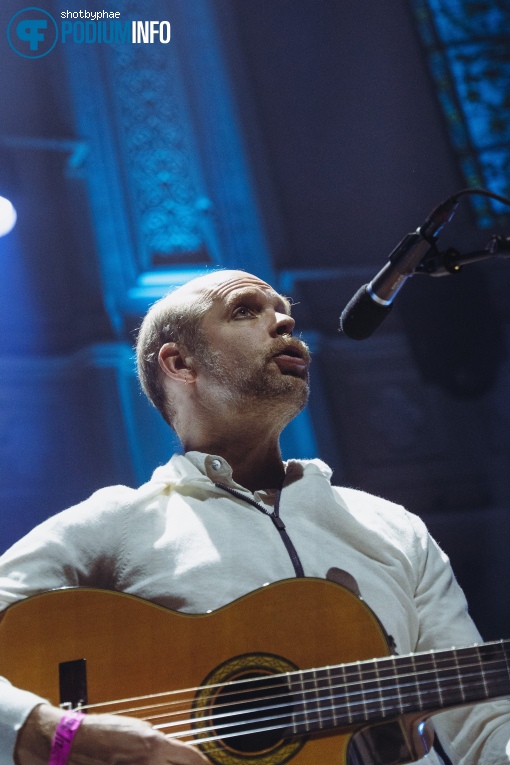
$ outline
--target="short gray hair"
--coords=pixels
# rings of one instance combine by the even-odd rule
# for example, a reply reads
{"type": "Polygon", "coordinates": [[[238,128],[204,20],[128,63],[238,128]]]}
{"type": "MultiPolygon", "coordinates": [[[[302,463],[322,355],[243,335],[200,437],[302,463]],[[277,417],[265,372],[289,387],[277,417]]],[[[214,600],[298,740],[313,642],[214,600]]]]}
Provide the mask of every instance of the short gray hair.
{"type": "Polygon", "coordinates": [[[159,365],[158,357],[161,347],[168,342],[182,343],[190,354],[198,353],[204,344],[200,326],[203,317],[211,302],[199,293],[189,294],[178,288],[153,304],[143,320],[137,335],[136,352],[138,375],[143,391],[168,424],[173,427],[176,413],[172,403],[167,398],[163,381],[164,374],[159,365]],[[177,293],[183,294],[180,300],[177,293]]]}

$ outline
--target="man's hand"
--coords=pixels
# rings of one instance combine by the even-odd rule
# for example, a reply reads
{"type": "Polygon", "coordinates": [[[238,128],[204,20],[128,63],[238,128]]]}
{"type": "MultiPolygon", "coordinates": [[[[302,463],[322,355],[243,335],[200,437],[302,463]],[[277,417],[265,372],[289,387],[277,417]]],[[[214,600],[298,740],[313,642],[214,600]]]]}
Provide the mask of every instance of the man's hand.
{"type": "MultiPolygon", "coordinates": [[[[76,734],[73,741],[68,765],[210,765],[209,760],[195,748],[175,740],[168,739],[145,722],[135,718],[106,715],[87,715],[76,734]]],[[[17,765],[47,765],[50,755],[51,745],[57,725],[62,716],[62,710],[43,703],[36,707],[28,717],[18,736],[15,752],[15,761],[17,765]]]]}

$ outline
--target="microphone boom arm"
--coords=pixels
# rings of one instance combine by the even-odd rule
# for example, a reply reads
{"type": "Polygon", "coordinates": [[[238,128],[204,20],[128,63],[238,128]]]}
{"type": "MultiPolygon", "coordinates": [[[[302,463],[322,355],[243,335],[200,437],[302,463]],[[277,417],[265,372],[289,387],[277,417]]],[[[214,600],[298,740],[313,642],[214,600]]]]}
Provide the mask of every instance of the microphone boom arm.
{"type": "Polygon", "coordinates": [[[441,253],[434,245],[429,251],[415,269],[414,274],[424,274],[436,277],[450,275],[459,273],[463,266],[493,258],[500,259],[510,258],[510,237],[504,237],[494,234],[484,249],[465,254],[459,253],[456,249],[451,247],[441,253]]]}

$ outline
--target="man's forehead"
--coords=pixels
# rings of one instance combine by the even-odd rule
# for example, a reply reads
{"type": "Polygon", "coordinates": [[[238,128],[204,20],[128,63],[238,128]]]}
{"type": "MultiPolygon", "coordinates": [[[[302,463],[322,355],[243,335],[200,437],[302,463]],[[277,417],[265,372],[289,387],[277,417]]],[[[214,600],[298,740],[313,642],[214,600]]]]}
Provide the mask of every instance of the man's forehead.
{"type": "Polygon", "coordinates": [[[270,287],[267,283],[255,275],[241,271],[234,270],[214,272],[197,281],[197,286],[201,286],[204,291],[210,291],[221,295],[230,290],[235,286],[256,284],[261,286],[270,287]]]}
{"type": "Polygon", "coordinates": [[[253,290],[260,290],[273,296],[277,295],[274,289],[267,283],[257,277],[247,274],[246,275],[236,276],[211,287],[207,292],[213,299],[217,299],[223,302],[231,302],[228,300],[238,293],[253,290]]]}
{"type": "Polygon", "coordinates": [[[288,301],[283,298],[265,281],[251,274],[239,271],[225,271],[223,272],[216,272],[192,281],[182,289],[182,296],[187,295],[201,298],[216,304],[227,304],[235,298],[237,294],[252,290],[261,290],[269,296],[282,302],[288,309],[288,301]]]}

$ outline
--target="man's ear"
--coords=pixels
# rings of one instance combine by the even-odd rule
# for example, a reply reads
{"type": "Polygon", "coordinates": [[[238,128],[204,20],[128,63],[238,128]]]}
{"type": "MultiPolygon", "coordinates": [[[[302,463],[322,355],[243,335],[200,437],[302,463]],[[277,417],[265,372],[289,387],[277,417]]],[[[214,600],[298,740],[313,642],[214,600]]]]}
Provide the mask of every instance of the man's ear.
{"type": "Polygon", "coordinates": [[[195,382],[196,374],[190,362],[189,356],[185,354],[185,348],[178,343],[170,342],[164,344],[160,349],[158,355],[158,360],[160,367],[167,377],[179,382],[190,383],[195,382]]]}

